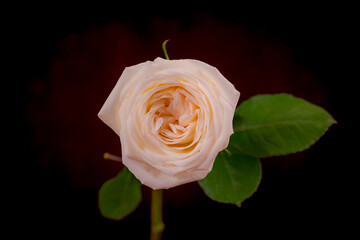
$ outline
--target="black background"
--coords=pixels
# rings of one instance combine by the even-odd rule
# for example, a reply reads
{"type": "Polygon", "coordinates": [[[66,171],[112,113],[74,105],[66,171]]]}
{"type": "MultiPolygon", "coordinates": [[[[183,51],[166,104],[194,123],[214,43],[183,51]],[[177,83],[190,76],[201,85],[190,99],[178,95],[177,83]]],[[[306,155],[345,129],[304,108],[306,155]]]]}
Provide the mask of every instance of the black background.
{"type": "Polygon", "coordinates": [[[51,6],[23,5],[13,8],[9,17],[3,21],[6,30],[4,47],[9,65],[7,79],[13,90],[5,102],[5,119],[14,124],[6,138],[9,145],[5,159],[15,166],[5,173],[4,190],[6,222],[17,229],[14,233],[49,238],[60,235],[88,237],[103,234],[103,239],[147,239],[149,232],[149,206],[150,190],[143,186],[143,201],[135,212],[120,222],[104,219],[97,209],[97,192],[104,182],[118,173],[123,165],[102,159],[102,154],[107,151],[121,156],[119,138],[95,116],[125,67],[162,56],[161,43],[167,38],[170,58],[196,58],[217,67],[241,93],[240,102],[256,94],[287,92],[324,107],[338,122],[311,148],[301,153],[261,160],[263,167],[263,178],[258,191],[240,207],[213,202],[207,198],[195,182],[165,191],[164,219],[166,226],[163,239],[243,239],[248,236],[262,236],[292,239],[297,236],[344,236],[354,229],[348,219],[355,214],[353,195],[358,189],[352,186],[356,179],[355,168],[356,156],[349,153],[353,150],[348,136],[355,133],[351,126],[349,113],[356,102],[352,91],[355,77],[351,74],[354,66],[351,60],[355,50],[353,35],[355,28],[351,21],[346,21],[335,14],[330,16],[312,12],[321,20],[305,22],[302,13],[294,16],[295,22],[285,18],[279,23],[267,23],[268,15],[262,15],[266,24],[244,24],[241,19],[246,9],[212,6],[186,8],[166,5],[152,9],[142,5],[141,9],[94,4],[76,5],[59,3],[51,6]]]}

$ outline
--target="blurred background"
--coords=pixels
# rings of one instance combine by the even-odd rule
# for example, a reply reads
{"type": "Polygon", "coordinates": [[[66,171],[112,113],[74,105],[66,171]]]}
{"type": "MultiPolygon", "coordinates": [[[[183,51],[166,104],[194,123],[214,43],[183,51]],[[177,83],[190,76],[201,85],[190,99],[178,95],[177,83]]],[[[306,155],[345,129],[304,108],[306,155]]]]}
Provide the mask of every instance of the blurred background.
{"type": "Polygon", "coordinates": [[[164,191],[164,219],[166,226],[163,239],[242,239],[246,236],[259,236],[291,238],[298,236],[330,236],[347,233],[352,227],[346,223],[345,214],[351,213],[349,206],[355,189],[351,187],[354,156],[346,156],[348,130],[346,122],[347,108],[353,101],[347,91],[351,90],[348,57],[352,50],[352,35],[355,29],[351,23],[338,21],[304,22],[300,15],[296,24],[284,19],[279,23],[243,24],[241,15],[247,11],[235,6],[178,7],[174,5],[151,9],[144,5],[137,9],[101,4],[73,5],[55,4],[51,6],[21,6],[6,20],[8,45],[4,45],[11,54],[7,60],[13,67],[8,68],[11,72],[10,83],[16,87],[10,100],[19,103],[5,113],[16,126],[8,140],[11,146],[7,151],[11,153],[8,158],[15,167],[6,181],[12,188],[3,192],[10,204],[4,206],[12,214],[5,219],[13,226],[17,226],[21,233],[47,238],[60,234],[86,237],[101,234],[118,239],[147,239],[149,234],[149,216],[150,190],[143,186],[143,201],[135,212],[120,222],[103,218],[98,211],[97,193],[103,183],[117,174],[123,167],[120,163],[104,160],[103,153],[108,152],[121,156],[119,137],[97,118],[97,114],[125,67],[164,56],[160,45],[168,38],[167,50],[171,59],[191,58],[200,60],[216,67],[241,93],[239,103],[256,94],[287,92],[323,107],[338,121],[313,147],[301,153],[285,156],[262,159],[263,175],[258,191],[239,208],[232,205],[216,203],[207,198],[195,182],[164,191]]]}

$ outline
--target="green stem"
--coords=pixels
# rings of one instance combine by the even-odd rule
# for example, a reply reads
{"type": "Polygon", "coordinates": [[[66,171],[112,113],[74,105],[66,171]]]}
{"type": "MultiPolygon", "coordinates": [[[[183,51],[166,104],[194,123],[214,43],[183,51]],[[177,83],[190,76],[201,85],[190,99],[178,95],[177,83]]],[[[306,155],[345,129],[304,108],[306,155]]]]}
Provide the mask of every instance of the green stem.
{"type": "Polygon", "coordinates": [[[227,153],[229,157],[231,156],[231,152],[226,148],[225,149],[226,154],[227,153]]]}
{"type": "Polygon", "coordinates": [[[162,45],[162,48],[166,59],[169,60],[170,60],[166,49],[166,43],[170,40],[165,40],[162,45]]]}
{"type": "MultiPolygon", "coordinates": [[[[165,226],[162,217],[162,210],[163,200],[162,196],[163,194],[163,190],[159,189],[161,190],[152,190],[151,201],[151,227],[150,240],[161,240],[162,234],[164,230],[165,226]]],[[[166,43],[170,40],[165,40],[162,45],[162,48],[166,59],[170,61],[166,48],[166,43]]]]}
{"type": "Polygon", "coordinates": [[[162,217],[162,205],[163,201],[162,197],[163,193],[163,190],[152,190],[151,203],[151,231],[150,240],[161,240],[162,233],[164,230],[165,226],[162,217]]]}

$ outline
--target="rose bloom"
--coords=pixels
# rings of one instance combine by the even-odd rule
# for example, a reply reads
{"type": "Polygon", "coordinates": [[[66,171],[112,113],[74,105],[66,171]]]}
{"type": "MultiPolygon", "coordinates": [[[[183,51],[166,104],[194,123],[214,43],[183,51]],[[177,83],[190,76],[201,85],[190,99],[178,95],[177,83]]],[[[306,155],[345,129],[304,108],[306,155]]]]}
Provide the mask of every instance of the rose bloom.
{"type": "Polygon", "coordinates": [[[240,94],[234,87],[216,68],[197,60],[167,60],[158,58],[153,61],[149,61],[125,68],[120,78],[98,114],[99,118],[115,131],[120,136],[123,164],[145,185],[153,189],[166,189],[190,182],[203,179],[212,169],[213,164],[218,153],[226,148],[233,130],[232,124],[234,113],[240,94]]]}

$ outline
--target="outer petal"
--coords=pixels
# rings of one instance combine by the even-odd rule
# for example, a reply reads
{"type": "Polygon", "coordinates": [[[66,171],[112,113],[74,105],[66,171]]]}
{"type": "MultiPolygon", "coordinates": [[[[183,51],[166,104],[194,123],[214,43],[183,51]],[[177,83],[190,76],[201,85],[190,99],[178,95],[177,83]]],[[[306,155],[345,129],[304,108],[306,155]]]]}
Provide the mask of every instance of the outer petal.
{"type": "Polygon", "coordinates": [[[155,190],[158,189],[166,189],[174,187],[180,185],[195,181],[205,178],[208,173],[208,171],[204,169],[196,169],[188,171],[185,173],[177,175],[169,175],[152,167],[144,162],[133,159],[123,155],[123,162],[128,168],[139,180],[143,184],[155,190]]]}
{"type": "Polygon", "coordinates": [[[139,72],[148,62],[144,62],[130,67],[126,67],[120,77],[115,86],[108,97],[98,114],[98,117],[112,129],[116,134],[120,136],[120,131],[121,127],[119,118],[118,111],[123,100],[123,96],[122,91],[125,85],[128,84],[129,80],[134,78],[139,72]]]}

